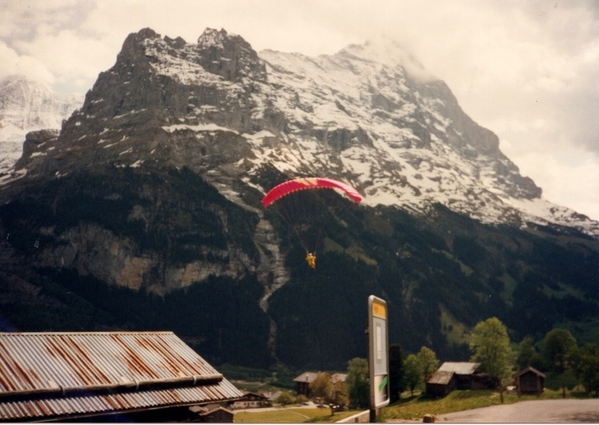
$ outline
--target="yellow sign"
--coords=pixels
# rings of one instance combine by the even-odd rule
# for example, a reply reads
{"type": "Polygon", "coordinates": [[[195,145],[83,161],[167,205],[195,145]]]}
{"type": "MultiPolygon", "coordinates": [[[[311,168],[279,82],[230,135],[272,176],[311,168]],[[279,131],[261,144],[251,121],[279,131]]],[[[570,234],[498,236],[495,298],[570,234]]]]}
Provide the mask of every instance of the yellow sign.
{"type": "Polygon", "coordinates": [[[372,312],[373,316],[379,317],[385,319],[387,318],[386,305],[381,303],[376,300],[373,300],[372,305],[372,312]]]}

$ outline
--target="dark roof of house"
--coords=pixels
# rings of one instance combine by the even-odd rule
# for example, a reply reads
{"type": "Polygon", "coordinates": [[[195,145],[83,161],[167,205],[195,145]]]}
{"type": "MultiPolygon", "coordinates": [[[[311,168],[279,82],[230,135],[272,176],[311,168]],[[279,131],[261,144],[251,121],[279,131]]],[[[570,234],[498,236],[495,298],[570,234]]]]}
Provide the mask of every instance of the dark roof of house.
{"type": "Polygon", "coordinates": [[[0,420],[33,420],[88,416],[148,408],[180,406],[230,400],[240,398],[243,394],[172,332],[91,332],[87,333],[0,333],[0,420]]]}
{"type": "Polygon", "coordinates": [[[426,382],[427,384],[446,385],[450,383],[452,377],[454,376],[455,372],[451,371],[445,371],[437,370],[429,376],[426,382]]]}
{"type": "Polygon", "coordinates": [[[265,395],[256,393],[254,392],[247,391],[243,391],[243,395],[242,396],[238,401],[248,400],[253,399],[251,398],[256,399],[267,400],[267,398],[265,395]]]}
{"type": "Polygon", "coordinates": [[[232,415],[234,414],[232,411],[221,406],[216,404],[212,404],[207,406],[201,407],[199,411],[198,412],[200,416],[207,416],[212,414],[220,410],[228,413],[232,415]]]}
{"type": "Polygon", "coordinates": [[[514,377],[516,377],[520,376],[529,372],[531,372],[535,374],[544,378],[545,378],[545,374],[544,374],[533,367],[528,366],[530,367],[525,368],[514,374],[514,377]]]}

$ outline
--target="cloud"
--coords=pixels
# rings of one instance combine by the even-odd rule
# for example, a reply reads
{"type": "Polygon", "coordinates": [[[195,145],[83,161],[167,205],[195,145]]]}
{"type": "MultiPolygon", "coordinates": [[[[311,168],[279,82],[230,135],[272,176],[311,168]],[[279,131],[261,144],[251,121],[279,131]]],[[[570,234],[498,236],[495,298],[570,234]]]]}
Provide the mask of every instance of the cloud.
{"type": "Polygon", "coordinates": [[[2,65],[0,68],[0,80],[1,80],[11,75],[21,75],[33,80],[41,82],[47,85],[54,83],[55,79],[54,75],[46,68],[45,64],[35,57],[24,55],[20,55],[12,49],[7,46],[4,42],[0,41],[0,62],[2,65]]]}
{"type": "Polygon", "coordinates": [[[95,6],[95,2],[87,0],[30,0],[26,1],[5,1],[0,6],[0,38],[5,39],[21,40],[30,42],[43,37],[52,36],[65,28],[75,28],[80,26],[85,17],[95,6]]]}
{"type": "Polygon", "coordinates": [[[55,77],[54,85],[70,86],[70,92],[84,92],[90,88],[101,70],[105,70],[114,64],[117,52],[112,47],[100,39],[82,37],[76,32],[72,30],[63,30],[50,37],[45,37],[32,43],[26,42],[15,42],[19,49],[42,62],[55,77]]]}
{"type": "MultiPolygon", "coordinates": [[[[560,205],[566,206],[578,212],[595,219],[599,218],[599,168],[593,156],[589,156],[587,151],[569,146],[564,145],[562,149],[554,150],[541,149],[518,154],[520,172],[524,175],[534,175],[536,182],[543,181],[543,198],[560,205]]],[[[502,147],[510,157],[514,155],[511,151],[510,142],[505,141],[502,147]]]]}
{"type": "Polygon", "coordinates": [[[387,37],[396,41],[414,55],[427,72],[445,80],[466,113],[481,125],[497,133],[505,153],[544,190],[546,199],[572,207],[574,193],[578,203],[597,205],[592,216],[599,219],[599,200],[591,202],[592,196],[581,192],[582,187],[599,194],[598,187],[573,183],[569,178],[556,179],[559,174],[599,180],[592,170],[599,169],[599,69],[599,4],[593,0],[506,0],[482,2],[477,0],[431,0],[409,1],[379,0],[251,0],[50,0],[0,2],[0,76],[17,72],[34,75],[62,90],[84,91],[90,88],[99,73],[112,66],[127,35],[146,27],[173,38],[179,36],[194,44],[206,27],[221,28],[241,36],[259,51],[266,48],[312,56],[335,53],[349,44],[387,37]]]}

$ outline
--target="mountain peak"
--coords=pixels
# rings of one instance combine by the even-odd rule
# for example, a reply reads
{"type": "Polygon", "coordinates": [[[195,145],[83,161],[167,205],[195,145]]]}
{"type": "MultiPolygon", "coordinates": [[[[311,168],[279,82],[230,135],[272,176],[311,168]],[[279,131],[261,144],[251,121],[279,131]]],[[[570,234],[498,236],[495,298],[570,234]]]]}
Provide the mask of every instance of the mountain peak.
{"type": "Polygon", "coordinates": [[[211,28],[206,28],[202,34],[197,41],[198,46],[203,47],[215,46],[217,47],[224,48],[224,45],[227,40],[237,37],[239,37],[233,34],[229,35],[225,29],[218,30],[211,28]]]}
{"type": "Polygon", "coordinates": [[[265,71],[263,65],[260,61],[257,53],[252,49],[251,45],[238,35],[227,33],[225,29],[218,30],[207,28],[199,38],[195,49],[198,54],[198,58],[199,62],[206,71],[219,75],[227,80],[232,81],[238,80],[248,76],[257,79],[264,79],[265,71]]]}
{"type": "Polygon", "coordinates": [[[344,55],[351,55],[361,59],[392,66],[403,68],[407,76],[415,82],[421,83],[425,83],[438,80],[435,76],[428,71],[411,51],[405,46],[395,40],[382,35],[380,36],[373,36],[367,40],[364,44],[352,44],[341,50],[338,54],[344,55]]]}
{"type": "Polygon", "coordinates": [[[499,150],[499,139],[493,132],[476,124],[461,108],[446,83],[428,74],[408,49],[392,40],[382,38],[347,47],[335,54],[315,58],[266,50],[258,55],[244,38],[226,31],[207,28],[195,44],[160,36],[148,27],[128,37],[114,67],[100,74],[83,107],[67,121],[52,151],[37,154],[27,178],[104,164],[128,165],[146,163],[188,166],[231,194],[231,182],[242,176],[245,185],[269,164],[288,176],[322,175],[347,181],[365,194],[364,205],[390,205],[425,214],[435,202],[483,222],[518,224],[532,221],[572,226],[599,236],[599,224],[579,217],[573,211],[563,210],[541,199],[541,189],[529,178],[520,175],[518,168],[499,150]]]}

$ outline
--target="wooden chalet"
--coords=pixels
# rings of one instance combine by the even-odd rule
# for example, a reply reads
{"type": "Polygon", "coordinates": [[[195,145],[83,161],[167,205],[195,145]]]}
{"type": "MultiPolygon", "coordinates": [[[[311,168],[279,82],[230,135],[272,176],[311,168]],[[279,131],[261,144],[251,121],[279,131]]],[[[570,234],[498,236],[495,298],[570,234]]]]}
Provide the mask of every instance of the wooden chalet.
{"type": "Polygon", "coordinates": [[[476,371],[480,367],[480,363],[462,362],[444,362],[441,367],[427,378],[426,383],[426,392],[431,395],[442,396],[448,394],[455,389],[463,390],[464,389],[483,389],[492,387],[491,379],[485,374],[476,371]]]}
{"type": "Polygon", "coordinates": [[[282,391],[278,390],[280,391],[261,391],[260,394],[266,398],[270,404],[276,403],[279,398],[282,394],[282,391]]]}
{"type": "Polygon", "coordinates": [[[197,422],[214,423],[233,423],[234,414],[233,412],[217,404],[202,406],[194,406],[189,409],[197,414],[198,418],[197,422]]]}
{"type": "Polygon", "coordinates": [[[297,395],[301,394],[305,396],[309,399],[311,398],[311,393],[310,384],[315,381],[316,377],[318,376],[318,372],[305,372],[293,379],[296,384],[296,391],[297,395]]]}
{"type": "Polygon", "coordinates": [[[334,384],[340,382],[345,382],[347,377],[347,374],[337,373],[331,375],[331,382],[334,384]]]}
{"type": "Polygon", "coordinates": [[[514,378],[518,395],[529,394],[541,395],[544,390],[545,375],[533,367],[528,367],[521,370],[513,376],[514,378]]]}
{"type": "MultiPolygon", "coordinates": [[[[235,400],[244,395],[172,332],[81,332],[77,333],[0,333],[0,420],[36,422],[40,421],[113,422],[155,422],[202,421],[211,416],[198,407],[235,400]]],[[[218,416],[219,421],[226,419],[226,413],[218,416]]]]}
{"type": "Polygon", "coordinates": [[[447,395],[451,392],[456,388],[456,378],[454,372],[442,371],[438,370],[431,374],[426,381],[426,394],[432,396],[443,396],[447,395]]]}
{"type": "Polygon", "coordinates": [[[230,406],[234,409],[240,409],[257,408],[266,406],[269,402],[267,397],[263,395],[250,392],[244,392],[243,396],[233,402],[230,406]]]}

